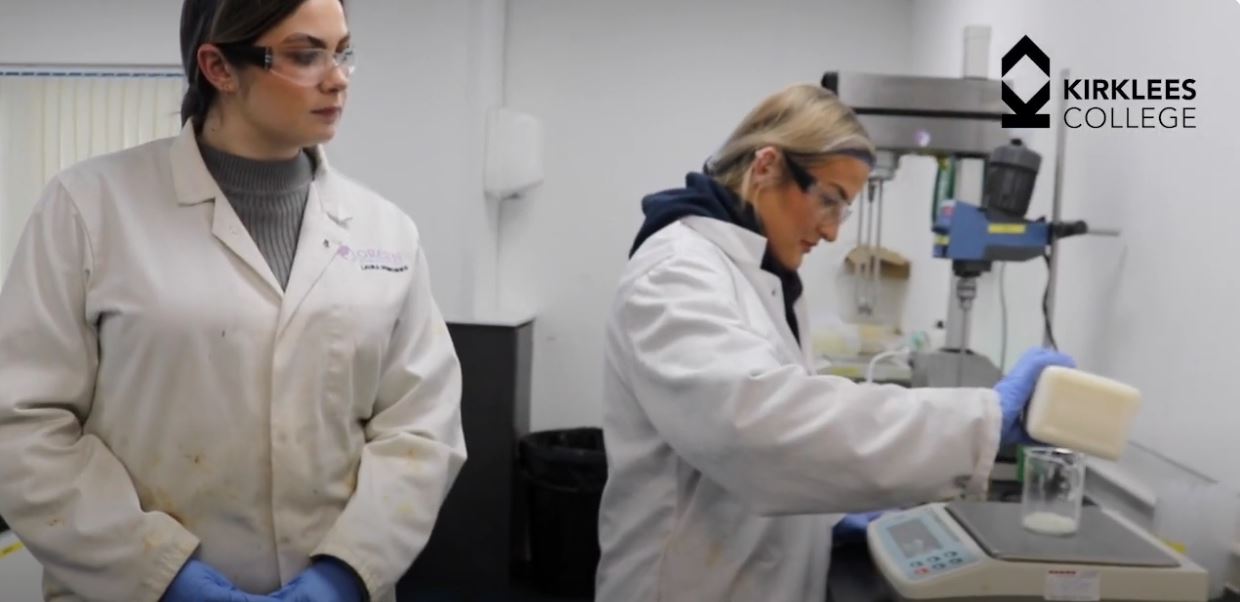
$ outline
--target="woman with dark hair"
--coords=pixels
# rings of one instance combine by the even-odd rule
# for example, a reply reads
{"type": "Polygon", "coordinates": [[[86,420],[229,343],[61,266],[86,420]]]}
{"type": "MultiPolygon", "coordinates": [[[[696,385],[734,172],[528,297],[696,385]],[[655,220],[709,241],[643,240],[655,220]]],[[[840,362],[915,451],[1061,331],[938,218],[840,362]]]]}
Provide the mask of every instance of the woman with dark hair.
{"type": "Polygon", "coordinates": [[[53,178],[26,229],[0,296],[0,511],[43,566],[46,600],[144,602],[293,600],[322,602],[394,599],[394,585],[425,545],[444,497],[466,457],[460,422],[460,369],[448,332],[434,301],[416,227],[400,209],[329,167],[320,145],[335,136],[353,67],[353,52],[342,0],[185,0],[180,41],[188,83],[180,136],[84,162],[53,178]]]}

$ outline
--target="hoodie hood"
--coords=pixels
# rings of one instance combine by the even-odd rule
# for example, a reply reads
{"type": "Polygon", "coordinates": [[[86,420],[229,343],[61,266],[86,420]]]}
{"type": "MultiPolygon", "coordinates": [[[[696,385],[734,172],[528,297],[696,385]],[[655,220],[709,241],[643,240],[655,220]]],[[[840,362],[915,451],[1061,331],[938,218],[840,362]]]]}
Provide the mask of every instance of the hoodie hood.
{"type": "MultiPolygon", "coordinates": [[[[641,202],[645,219],[630,250],[630,258],[646,240],[667,226],[687,216],[697,216],[721,220],[765,236],[753,207],[729,189],[706,174],[694,172],[687,174],[683,188],[665,190],[645,197],[641,202]]],[[[803,293],[803,285],[796,271],[787,269],[777,262],[768,247],[761,264],[762,269],[777,276],[781,283],[785,308],[785,317],[795,337],[800,343],[798,323],[793,306],[803,293]]]]}

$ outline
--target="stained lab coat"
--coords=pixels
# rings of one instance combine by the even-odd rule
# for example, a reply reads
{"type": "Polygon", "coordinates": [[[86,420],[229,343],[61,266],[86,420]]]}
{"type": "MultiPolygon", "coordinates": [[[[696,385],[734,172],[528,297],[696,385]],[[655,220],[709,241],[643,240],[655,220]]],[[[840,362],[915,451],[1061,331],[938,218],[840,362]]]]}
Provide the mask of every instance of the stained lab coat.
{"type": "Polygon", "coordinates": [[[331,169],[319,153],[288,289],[282,290],[254,242],[203,164],[192,127],[175,137],[85,162],[54,178],[28,224],[0,296],[0,512],[43,565],[47,599],[155,602],[191,553],[220,571],[244,591],[265,595],[292,579],[318,554],[336,556],[357,571],[375,601],[394,600],[394,584],[426,543],[442,501],[465,458],[459,411],[461,376],[448,331],[433,300],[416,227],[398,208],[331,169]]]}
{"type": "MultiPolygon", "coordinates": [[[[601,560],[597,576],[598,601],[824,601],[833,527],[844,513],[889,508],[928,500],[983,495],[999,444],[1000,410],[996,393],[982,389],[907,389],[896,386],[859,385],[840,377],[815,375],[810,351],[799,345],[786,321],[780,280],[760,267],[767,240],[725,221],[690,216],[661,230],[642,245],[625,270],[608,324],[605,352],[604,434],[610,470],[600,513],[601,560]]],[[[803,299],[795,305],[803,342],[810,336],[803,299]]]]}

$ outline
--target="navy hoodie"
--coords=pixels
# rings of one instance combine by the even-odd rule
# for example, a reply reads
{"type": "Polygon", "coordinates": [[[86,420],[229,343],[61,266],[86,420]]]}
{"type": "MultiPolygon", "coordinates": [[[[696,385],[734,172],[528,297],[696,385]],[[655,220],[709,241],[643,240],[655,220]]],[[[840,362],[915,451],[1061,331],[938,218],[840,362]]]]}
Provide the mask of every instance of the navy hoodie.
{"type": "MultiPolygon", "coordinates": [[[[629,252],[630,258],[646,240],[665,227],[687,216],[699,216],[721,220],[763,235],[762,227],[751,205],[744,203],[739,196],[709,176],[691,171],[686,177],[685,187],[663,191],[645,197],[642,201],[642,209],[646,217],[629,252]]],[[[793,305],[802,295],[803,285],[796,271],[787,269],[778,263],[768,247],[761,262],[762,269],[777,276],[781,282],[786,321],[800,344],[798,322],[793,305]]]]}

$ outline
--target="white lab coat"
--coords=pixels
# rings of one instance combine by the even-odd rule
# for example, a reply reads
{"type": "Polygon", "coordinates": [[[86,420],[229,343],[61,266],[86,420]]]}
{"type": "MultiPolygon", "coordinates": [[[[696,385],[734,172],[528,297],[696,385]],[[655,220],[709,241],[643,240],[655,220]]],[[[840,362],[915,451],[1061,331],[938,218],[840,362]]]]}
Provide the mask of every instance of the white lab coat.
{"type": "MultiPolygon", "coordinates": [[[[703,601],[818,602],[825,599],[832,532],[842,513],[878,509],[965,494],[982,495],[997,451],[1001,418],[996,394],[980,389],[935,390],[855,384],[844,378],[814,375],[810,353],[801,349],[787,324],[779,279],[760,268],[766,239],[720,220],[689,216],[650,237],[627,264],[607,329],[603,425],[610,472],[600,511],[601,560],[597,577],[598,601],[703,601]]],[[[810,337],[803,301],[796,304],[803,342],[810,337]]]]}
{"type": "Polygon", "coordinates": [[[266,594],[295,577],[318,554],[337,556],[358,571],[375,602],[394,600],[394,584],[426,543],[440,506],[465,457],[459,411],[461,379],[453,344],[432,296],[416,227],[398,208],[329,168],[319,155],[290,281],[283,292],[259,250],[203,164],[191,127],[181,135],[80,164],[56,176],[35,208],[0,296],[0,512],[43,565],[46,599],[155,602],[192,552],[249,592],[266,594]]]}

